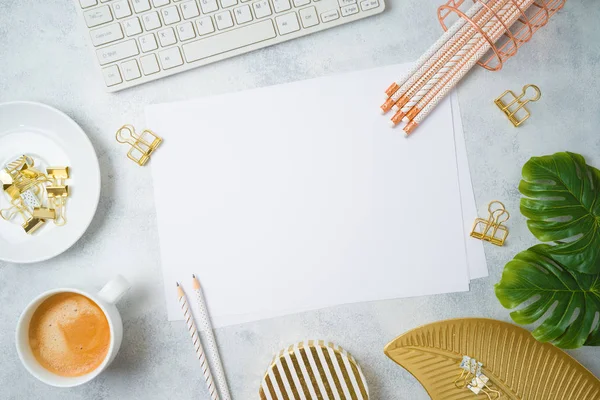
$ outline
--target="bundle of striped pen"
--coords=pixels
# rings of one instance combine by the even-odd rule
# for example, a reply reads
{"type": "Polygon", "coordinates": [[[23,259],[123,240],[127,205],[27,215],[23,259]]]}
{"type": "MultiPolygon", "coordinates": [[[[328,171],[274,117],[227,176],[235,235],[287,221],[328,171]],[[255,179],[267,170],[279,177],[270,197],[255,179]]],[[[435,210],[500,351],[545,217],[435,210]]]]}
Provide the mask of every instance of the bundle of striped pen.
{"type": "Polygon", "coordinates": [[[396,126],[405,122],[404,133],[409,136],[477,62],[489,69],[498,70],[499,66],[490,68],[492,56],[485,61],[479,61],[490,51],[500,66],[505,59],[515,54],[517,49],[530,38],[537,29],[545,24],[550,16],[563,6],[566,0],[477,0],[465,14],[457,8],[465,0],[450,0],[448,4],[440,8],[440,20],[443,24],[442,10],[454,11],[460,17],[429,49],[403,78],[391,85],[386,91],[387,101],[380,107],[384,114],[391,110],[395,112],[391,120],[391,125],[396,126]]]}

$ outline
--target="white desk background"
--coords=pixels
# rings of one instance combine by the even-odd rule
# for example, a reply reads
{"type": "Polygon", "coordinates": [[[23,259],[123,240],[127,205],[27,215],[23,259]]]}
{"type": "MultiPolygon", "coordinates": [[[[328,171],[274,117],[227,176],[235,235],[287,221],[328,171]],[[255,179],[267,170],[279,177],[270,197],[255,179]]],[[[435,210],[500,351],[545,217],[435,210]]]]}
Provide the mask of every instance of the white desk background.
{"type": "MultiPolygon", "coordinates": [[[[53,260],[35,265],[0,264],[0,399],[209,399],[183,323],[167,323],[159,260],[158,239],[150,168],[139,168],[125,157],[126,147],[115,143],[114,132],[125,122],[144,128],[143,109],[146,104],[205,96],[384,65],[416,60],[441,33],[435,13],[441,0],[387,0],[388,9],[379,16],[215,64],[116,94],[105,94],[92,52],[87,46],[72,0],[0,0],[0,101],[35,100],[63,110],[83,127],[95,146],[102,172],[102,191],[98,212],[86,234],[73,248],[53,260]],[[29,300],[43,290],[71,283],[101,285],[117,272],[126,276],[135,286],[120,305],[125,328],[123,347],[110,369],[90,384],[73,389],[58,389],[44,386],[28,374],[18,360],[14,344],[14,329],[18,316],[29,300]]],[[[594,0],[571,1],[498,74],[476,69],[460,84],[459,94],[477,203],[483,211],[490,200],[501,199],[513,215],[508,225],[511,233],[506,247],[485,246],[491,277],[473,282],[470,293],[445,295],[344,306],[217,330],[217,337],[233,396],[238,400],[256,399],[259,382],[275,351],[308,337],[331,340],[351,351],[361,364],[374,400],[428,399],[426,392],[412,376],[383,355],[383,346],[401,333],[423,324],[447,318],[480,316],[509,321],[508,313],[496,300],[493,289],[507,260],[535,242],[518,210],[520,169],[529,157],[567,150],[582,153],[590,164],[600,167],[600,30],[600,9],[594,0]],[[531,106],[533,116],[521,129],[514,129],[491,101],[506,89],[518,90],[529,82],[541,86],[543,99],[531,106]]],[[[600,372],[600,348],[584,348],[570,353],[598,376],[600,372]]]]}

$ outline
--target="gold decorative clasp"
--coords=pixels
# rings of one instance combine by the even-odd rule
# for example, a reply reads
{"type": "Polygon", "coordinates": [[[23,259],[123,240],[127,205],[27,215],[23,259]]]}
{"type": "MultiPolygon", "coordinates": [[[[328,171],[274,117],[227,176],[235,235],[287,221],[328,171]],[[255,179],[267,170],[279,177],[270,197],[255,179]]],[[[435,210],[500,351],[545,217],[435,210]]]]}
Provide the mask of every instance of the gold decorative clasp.
{"type": "Polygon", "coordinates": [[[150,158],[151,155],[162,142],[162,139],[153,132],[147,129],[143,131],[138,135],[132,125],[127,124],[118,129],[116,136],[116,140],[120,143],[124,144],[127,143],[132,147],[127,154],[128,158],[135,162],[141,166],[145,165],[150,158]]]}
{"type": "Polygon", "coordinates": [[[504,204],[499,201],[492,201],[488,207],[489,214],[487,219],[477,218],[473,226],[470,236],[477,239],[487,241],[498,246],[503,246],[504,243],[508,235],[508,228],[502,224],[510,219],[510,214],[506,210],[504,204]]]}
{"type": "Polygon", "coordinates": [[[532,115],[525,106],[530,102],[538,101],[541,97],[541,91],[537,85],[529,84],[524,86],[521,95],[517,97],[517,96],[513,91],[509,90],[505,91],[502,95],[497,98],[494,102],[504,113],[512,124],[516,127],[518,127],[532,115]],[[535,93],[533,97],[523,100],[529,88],[532,88],[535,93]],[[505,98],[510,101],[508,103],[504,102],[505,98]]]}

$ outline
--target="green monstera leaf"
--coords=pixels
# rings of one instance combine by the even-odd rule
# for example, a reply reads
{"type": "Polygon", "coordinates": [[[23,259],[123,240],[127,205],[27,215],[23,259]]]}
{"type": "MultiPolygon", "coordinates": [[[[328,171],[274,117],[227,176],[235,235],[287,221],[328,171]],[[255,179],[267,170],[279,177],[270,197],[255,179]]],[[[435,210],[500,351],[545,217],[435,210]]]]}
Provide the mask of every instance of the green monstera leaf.
{"type": "Polygon", "coordinates": [[[495,285],[495,294],[505,308],[513,309],[527,302],[528,304],[510,314],[512,319],[519,324],[530,324],[544,318],[543,322],[532,333],[535,338],[542,342],[550,342],[561,348],[576,348],[586,345],[600,345],[600,324],[596,315],[600,312],[600,274],[592,275],[570,270],[552,257],[553,246],[542,244],[533,247],[518,254],[505,266],[501,281],[495,285]]]}
{"type": "Polygon", "coordinates": [[[562,151],[553,155],[532,158],[524,165],[522,173],[523,179],[519,186],[520,192],[526,197],[521,199],[521,213],[528,218],[528,228],[540,240],[546,242],[555,241],[555,245],[546,250],[557,262],[569,269],[590,274],[600,274],[600,171],[586,164],[585,159],[580,155],[562,151]]]}

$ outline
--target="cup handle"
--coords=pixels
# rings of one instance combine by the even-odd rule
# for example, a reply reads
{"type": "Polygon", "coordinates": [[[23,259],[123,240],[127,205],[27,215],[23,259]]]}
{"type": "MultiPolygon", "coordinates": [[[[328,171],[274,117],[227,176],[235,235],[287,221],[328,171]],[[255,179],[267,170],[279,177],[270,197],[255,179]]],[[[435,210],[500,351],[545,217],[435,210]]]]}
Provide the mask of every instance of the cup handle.
{"type": "Polygon", "coordinates": [[[109,303],[113,304],[119,301],[120,298],[129,290],[131,286],[129,282],[121,275],[117,275],[115,278],[110,281],[98,292],[98,296],[103,300],[109,303]]]}

